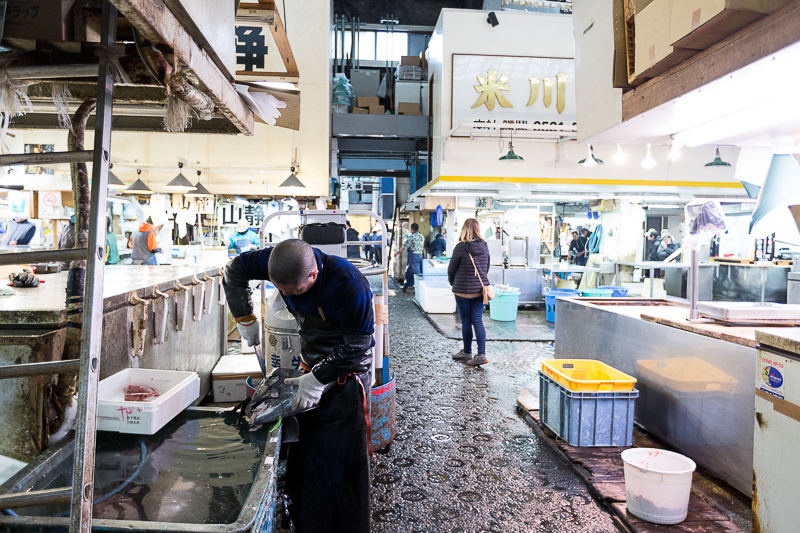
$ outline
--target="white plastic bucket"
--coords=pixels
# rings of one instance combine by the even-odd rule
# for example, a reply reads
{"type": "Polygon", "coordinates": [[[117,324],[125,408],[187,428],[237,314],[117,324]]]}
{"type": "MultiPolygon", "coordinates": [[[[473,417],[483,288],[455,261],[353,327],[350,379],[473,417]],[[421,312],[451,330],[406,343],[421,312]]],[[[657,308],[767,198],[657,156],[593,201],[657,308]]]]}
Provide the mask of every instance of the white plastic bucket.
{"type": "Polygon", "coordinates": [[[696,467],[692,460],[680,454],[665,450],[649,448],[631,448],[622,452],[626,492],[627,510],[632,514],[648,521],[659,524],[678,524],[686,518],[692,483],[692,475],[696,467]]]}

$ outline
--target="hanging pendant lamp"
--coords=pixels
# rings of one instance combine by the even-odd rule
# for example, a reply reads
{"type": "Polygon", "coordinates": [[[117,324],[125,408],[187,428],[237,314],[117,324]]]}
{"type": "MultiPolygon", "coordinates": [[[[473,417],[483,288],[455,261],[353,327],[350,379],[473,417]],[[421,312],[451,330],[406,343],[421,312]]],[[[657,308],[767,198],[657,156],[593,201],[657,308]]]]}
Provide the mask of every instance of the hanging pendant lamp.
{"type": "Polygon", "coordinates": [[[499,158],[499,160],[506,161],[524,161],[523,157],[516,154],[513,149],[513,129],[511,135],[508,145],[508,152],[504,155],[499,158]]]}
{"type": "MultiPolygon", "coordinates": [[[[154,192],[139,178],[135,181],[122,192],[126,194],[143,195],[148,195],[154,192]]],[[[140,176],[141,174],[141,169],[137,169],[137,175],[140,176]]]]}
{"type": "Polygon", "coordinates": [[[295,174],[296,170],[299,172],[299,167],[297,161],[297,151],[295,148],[295,152],[290,168],[290,174],[278,187],[298,187],[305,188],[305,185],[299,180],[295,174]]]}
{"type": "Polygon", "coordinates": [[[195,189],[194,185],[186,179],[182,172],[183,163],[179,161],[178,165],[179,169],[179,174],[164,186],[169,192],[187,192],[195,189]]]}
{"type": "Polygon", "coordinates": [[[200,181],[201,170],[197,170],[197,179],[198,177],[197,183],[194,184],[194,190],[188,192],[183,195],[185,196],[214,196],[206,187],[204,187],[200,181]]]}
{"type": "Polygon", "coordinates": [[[592,167],[604,164],[603,160],[597,158],[594,154],[592,145],[588,143],[587,148],[587,154],[586,158],[582,159],[578,163],[579,165],[585,167],[592,167]]]}
{"type": "Polygon", "coordinates": [[[720,154],[719,147],[716,147],[715,157],[714,160],[704,165],[705,167],[709,167],[722,166],[729,167],[732,165],[728,162],[722,160],[720,154]]]}
{"type": "Polygon", "coordinates": [[[111,168],[113,168],[113,165],[110,165],[108,175],[107,185],[108,189],[112,190],[116,190],[118,191],[126,188],[128,186],[123,181],[112,172],[111,173],[111,168]]]}

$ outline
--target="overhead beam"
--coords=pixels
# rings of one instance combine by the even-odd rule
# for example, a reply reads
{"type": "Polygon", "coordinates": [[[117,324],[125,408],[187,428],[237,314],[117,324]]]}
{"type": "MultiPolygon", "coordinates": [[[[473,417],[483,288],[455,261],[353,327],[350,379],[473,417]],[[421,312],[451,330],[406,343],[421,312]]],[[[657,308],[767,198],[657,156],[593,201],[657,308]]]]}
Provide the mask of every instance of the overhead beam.
{"type": "Polygon", "coordinates": [[[622,99],[622,121],[628,120],[660,105],[668,102],[708,83],[767,56],[798,41],[800,24],[800,0],[794,1],[758,20],[709,48],[696,54],[682,63],[630,91],[624,93],[622,99]]]}
{"type": "Polygon", "coordinates": [[[190,71],[191,77],[199,89],[207,94],[214,102],[221,113],[236,126],[241,133],[252,135],[254,131],[254,117],[252,111],[245,105],[232,84],[220,70],[212,59],[198,44],[186,30],[168,7],[163,0],[110,0],[125,17],[144,37],[153,42],[168,44],[172,49],[177,59],[190,71]]]}

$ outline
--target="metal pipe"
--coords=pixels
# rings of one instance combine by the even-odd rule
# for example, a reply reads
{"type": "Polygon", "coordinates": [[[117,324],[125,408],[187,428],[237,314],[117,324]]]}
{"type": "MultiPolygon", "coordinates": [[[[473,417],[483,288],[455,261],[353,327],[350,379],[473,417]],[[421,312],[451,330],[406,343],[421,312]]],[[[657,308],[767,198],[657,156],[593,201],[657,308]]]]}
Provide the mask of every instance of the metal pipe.
{"type": "Polygon", "coordinates": [[[697,303],[699,291],[699,267],[698,263],[697,250],[693,248],[690,254],[690,277],[691,281],[690,286],[690,303],[689,320],[695,320],[699,318],[699,312],[697,308],[697,303]]]}
{"type": "Polygon", "coordinates": [[[70,503],[72,490],[69,486],[65,488],[48,489],[27,491],[23,493],[0,495],[0,508],[4,509],[35,506],[57,503],[70,503]]]}
{"type": "Polygon", "coordinates": [[[0,265],[14,265],[58,261],[78,260],[86,258],[87,248],[72,248],[70,249],[51,249],[32,251],[3,251],[0,255],[0,265]]]}
{"type": "Polygon", "coordinates": [[[76,359],[68,359],[70,360],[52,361],[33,363],[6,365],[0,366],[0,379],[45,375],[61,374],[75,371],[79,369],[80,365],[80,360],[76,359]]]}
{"type": "Polygon", "coordinates": [[[5,166],[36,163],[43,164],[72,163],[88,162],[93,160],[93,150],[84,150],[82,151],[49,152],[22,154],[8,154],[0,155],[0,165],[5,166]]]}

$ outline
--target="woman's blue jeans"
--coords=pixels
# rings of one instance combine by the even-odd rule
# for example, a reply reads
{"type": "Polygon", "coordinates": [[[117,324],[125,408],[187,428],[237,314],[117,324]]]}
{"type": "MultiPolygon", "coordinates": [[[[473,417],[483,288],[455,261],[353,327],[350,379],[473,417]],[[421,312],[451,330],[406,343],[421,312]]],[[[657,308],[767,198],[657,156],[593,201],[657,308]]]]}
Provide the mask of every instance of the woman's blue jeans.
{"type": "Polygon", "coordinates": [[[472,353],[473,328],[475,338],[477,345],[477,354],[486,354],[486,334],[483,322],[484,305],[482,296],[474,298],[465,298],[455,295],[457,309],[461,322],[462,331],[463,349],[465,353],[472,353]]]}

